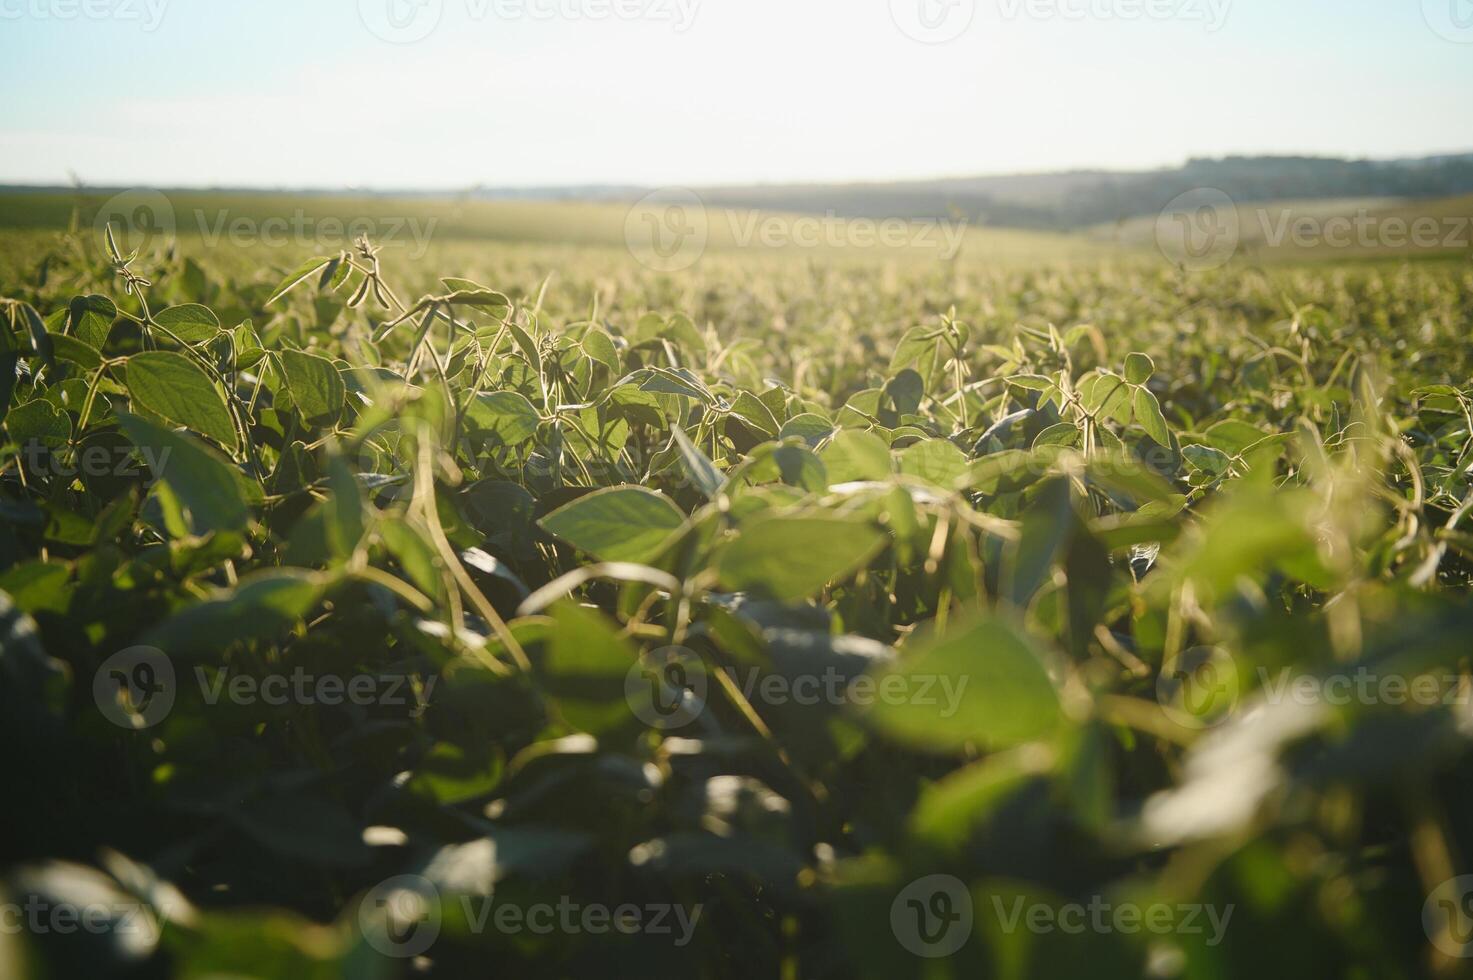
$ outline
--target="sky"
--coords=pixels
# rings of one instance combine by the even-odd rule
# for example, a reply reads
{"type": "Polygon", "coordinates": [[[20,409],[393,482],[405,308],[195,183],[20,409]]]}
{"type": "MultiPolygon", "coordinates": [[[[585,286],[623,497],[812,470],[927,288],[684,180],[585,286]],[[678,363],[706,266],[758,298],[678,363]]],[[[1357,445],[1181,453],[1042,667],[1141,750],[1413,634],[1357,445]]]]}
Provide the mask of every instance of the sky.
{"type": "Polygon", "coordinates": [[[654,186],[891,179],[1091,168],[1126,169],[1176,165],[1193,156],[1275,153],[1386,157],[1473,150],[1473,0],[0,0],[0,183],[68,183],[72,174],[91,185],[445,189],[610,183],[654,186]]]}

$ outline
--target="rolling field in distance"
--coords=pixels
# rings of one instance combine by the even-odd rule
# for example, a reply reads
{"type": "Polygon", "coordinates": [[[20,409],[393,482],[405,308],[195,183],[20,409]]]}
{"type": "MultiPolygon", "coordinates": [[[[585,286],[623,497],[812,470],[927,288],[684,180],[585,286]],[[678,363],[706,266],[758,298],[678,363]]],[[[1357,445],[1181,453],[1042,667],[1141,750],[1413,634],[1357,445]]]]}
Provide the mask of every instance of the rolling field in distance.
{"type": "MultiPolygon", "coordinates": [[[[454,198],[209,192],[205,191],[128,192],[119,205],[113,192],[0,191],[0,231],[59,231],[68,228],[74,217],[84,226],[96,226],[99,213],[111,204],[116,219],[131,206],[144,206],[137,225],[173,231],[184,249],[265,246],[295,253],[311,247],[302,237],[326,247],[350,246],[353,230],[369,230],[389,253],[485,242],[625,248],[631,202],[491,201],[454,198]]],[[[811,253],[834,259],[872,255],[895,259],[944,260],[954,255],[1013,264],[1106,257],[1114,250],[1078,236],[1004,228],[980,228],[938,220],[868,219],[712,206],[690,216],[712,252],[811,253]]]]}
{"type": "MultiPolygon", "coordinates": [[[[1418,200],[1370,198],[1289,201],[1238,204],[1235,209],[1221,203],[1210,219],[1219,234],[1235,236],[1241,259],[1275,263],[1375,260],[1433,261],[1473,256],[1473,196],[1464,196],[1418,200]]],[[[1154,247],[1158,232],[1158,218],[1143,217],[1092,229],[1088,237],[1098,243],[1115,243],[1127,249],[1143,250],[1154,247]]]]}
{"type": "MultiPolygon", "coordinates": [[[[0,232],[60,232],[73,224],[98,229],[104,207],[119,221],[130,207],[139,230],[171,232],[185,254],[211,254],[228,263],[230,252],[244,250],[285,266],[315,252],[347,247],[365,231],[384,250],[385,262],[434,254],[447,255],[493,242],[548,248],[556,258],[581,250],[615,249],[629,256],[627,239],[648,234],[634,201],[484,200],[467,197],[199,191],[139,192],[0,190],[0,232]]],[[[817,259],[827,262],[980,262],[1010,268],[1162,260],[1162,219],[1151,215],[1067,233],[978,226],[961,220],[853,218],[837,214],[807,214],[711,204],[683,212],[687,233],[699,235],[702,258],[817,259]]],[[[1276,263],[1379,260],[1453,261],[1473,254],[1473,196],[1431,199],[1360,198],[1229,205],[1209,197],[1210,213],[1193,217],[1188,240],[1210,250],[1213,243],[1232,238],[1240,260],[1276,263]]],[[[1167,245],[1172,261],[1193,263],[1191,253],[1167,245]]]]}

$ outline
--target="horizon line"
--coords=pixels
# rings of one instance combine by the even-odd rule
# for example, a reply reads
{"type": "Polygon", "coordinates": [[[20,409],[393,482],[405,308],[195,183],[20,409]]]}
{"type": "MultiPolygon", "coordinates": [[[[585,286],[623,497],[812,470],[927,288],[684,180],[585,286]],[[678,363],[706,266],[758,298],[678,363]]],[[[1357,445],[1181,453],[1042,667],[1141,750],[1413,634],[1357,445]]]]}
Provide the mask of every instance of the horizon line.
{"type": "Polygon", "coordinates": [[[1057,169],[956,173],[919,177],[836,179],[793,179],[711,183],[664,183],[604,181],[558,184],[487,184],[405,187],[343,185],[336,187],[307,185],[208,183],[195,184],[82,181],[75,178],[69,183],[23,178],[0,178],[0,190],[37,192],[114,191],[137,189],[184,192],[227,192],[391,196],[397,194],[420,196],[442,195],[449,196],[479,193],[546,194],[594,191],[645,191],[674,188],[715,191],[734,189],[821,187],[857,187],[1033,177],[1060,177],[1084,175],[1147,175],[1168,173],[1199,162],[1223,162],[1234,160],[1330,161],[1352,163],[1398,163],[1473,156],[1473,149],[1426,151],[1418,154],[1377,157],[1297,153],[1257,153],[1239,152],[1217,155],[1192,155],[1178,163],[1139,168],[1116,168],[1084,165],[1057,169]]]}

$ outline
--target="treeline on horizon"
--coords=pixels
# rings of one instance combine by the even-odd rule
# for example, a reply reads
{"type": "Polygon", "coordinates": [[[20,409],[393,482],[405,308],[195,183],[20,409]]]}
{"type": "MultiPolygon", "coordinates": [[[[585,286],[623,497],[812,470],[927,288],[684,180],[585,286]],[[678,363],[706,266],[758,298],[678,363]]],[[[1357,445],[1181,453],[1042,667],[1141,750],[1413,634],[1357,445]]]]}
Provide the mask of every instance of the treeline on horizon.
{"type": "Polygon", "coordinates": [[[1193,159],[1180,168],[1143,172],[1082,171],[1066,173],[947,179],[921,182],[853,185],[819,185],[722,189],[707,195],[708,200],[727,205],[794,210],[834,211],[848,217],[904,217],[964,220],[977,225],[1059,231],[1077,230],[1154,214],[1180,194],[1204,188],[1221,190],[1240,204],[1271,201],[1372,198],[1434,199],[1473,194],[1473,157],[1472,153],[1393,161],[1355,160],[1315,157],[1236,157],[1193,159]]]}
{"type": "MultiPolygon", "coordinates": [[[[1433,200],[1473,195],[1473,152],[1388,160],[1295,156],[1234,156],[1192,159],[1180,167],[1137,172],[1094,170],[846,184],[779,184],[694,188],[708,206],[835,215],[850,218],[940,219],[980,226],[1062,232],[1082,230],[1157,214],[1178,195],[1207,188],[1222,191],[1240,205],[1266,202],[1373,199],[1433,200]]],[[[483,186],[457,191],[200,187],[179,193],[280,196],[309,198],[408,199],[471,201],[551,201],[628,202],[647,194],[651,188],[624,184],[523,188],[483,186]]],[[[0,215],[0,227],[50,227],[63,225],[72,205],[131,188],[77,184],[73,186],[0,185],[0,192],[10,197],[10,215],[0,215]]]]}

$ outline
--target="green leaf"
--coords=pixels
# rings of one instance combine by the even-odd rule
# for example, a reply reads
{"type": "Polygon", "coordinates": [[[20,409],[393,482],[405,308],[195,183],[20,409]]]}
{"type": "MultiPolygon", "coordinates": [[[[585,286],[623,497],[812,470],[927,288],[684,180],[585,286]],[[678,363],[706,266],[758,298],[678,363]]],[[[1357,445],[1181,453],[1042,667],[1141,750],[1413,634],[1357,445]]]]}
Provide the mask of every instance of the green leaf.
{"type": "Polygon", "coordinates": [[[620,486],[597,491],[582,497],[554,511],[539,522],[546,531],[601,561],[647,564],[659,556],[668,541],[686,525],[685,517],[666,496],[637,486],[620,486]]]}
{"type": "Polygon", "coordinates": [[[1026,607],[1050,576],[1054,565],[1077,527],[1078,521],[1074,513],[1069,482],[1062,478],[1055,478],[1043,485],[1030,508],[1023,517],[1019,539],[1011,549],[1011,560],[1008,566],[1008,598],[1019,608],[1026,607]]]}
{"type": "Polygon", "coordinates": [[[778,482],[819,493],[830,486],[826,470],[819,456],[805,446],[795,445],[778,445],[769,443],[757,448],[732,474],[733,480],[739,472],[742,480],[751,485],[778,482]]]}
{"type": "Polygon", "coordinates": [[[84,344],[98,351],[103,349],[117,315],[116,307],[108,297],[94,294],[74,298],[69,305],[67,331],[70,335],[84,344]]]}
{"type": "Polygon", "coordinates": [[[250,517],[237,476],[230,464],[207,446],[191,437],[158,427],[140,417],[119,412],[119,422],[125,434],[141,450],[157,481],[156,490],[163,505],[168,530],[175,537],[202,536],[218,530],[244,530],[250,517]]]}
{"type": "Polygon", "coordinates": [[[467,488],[461,498],[468,518],[476,529],[493,537],[500,536],[518,538],[532,531],[532,519],[537,505],[531,495],[519,485],[504,481],[486,480],[467,488]]]}
{"type": "Polygon", "coordinates": [[[1168,482],[1138,460],[1123,454],[1100,452],[1092,455],[1086,461],[1086,470],[1092,482],[1122,496],[1133,500],[1138,505],[1171,500],[1176,493],[1168,482]]]}
{"type": "Polygon", "coordinates": [[[902,474],[913,476],[939,487],[948,488],[967,475],[968,463],[965,454],[953,444],[943,439],[932,439],[915,443],[903,450],[900,456],[900,470],[902,474]]]}
{"type": "Polygon", "coordinates": [[[72,429],[70,417],[45,399],[39,399],[12,409],[4,419],[12,441],[21,445],[31,442],[35,442],[55,448],[66,444],[71,437],[72,429]]]}
{"type": "Polygon", "coordinates": [[[801,438],[811,447],[816,447],[834,432],[835,425],[824,417],[811,413],[805,413],[796,416],[786,422],[779,431],[779,440],[785,440],[791,437],[801,438]]]}
{"type": "Polygon", "coordinates": [[[210,340],[218,334],[221,328],[220,321],[214,312],[204,306],[196,304],[187,304],[166,309],[154,315],[154,321],[184,342],[192,344],[210,340]]]}
{"type": "Polygon", "coordinates": [[[51,340],[56,357],[77,365],[87,371],[94,371],[104,363],[102,356],[97,349],[80,340],[76,337],[62,334],[53,334],[51,340]]]}
{"type": "Polygon", "coordinates": [[[1208,444],[1231,455],[1238,455],[1263,440],[1269,435],[1248,422],[1235,419],[1226,419],[1212,425],[1203,433],[1208,444]]]}
{"type": "Polygon", "coordinates": [[[491,293],[495,291],[473,280],[456,277],[442,277],[440,282],[453,293],[466,292],[482,292],[491,293]]]}
{"type": "Polygon", "coordinates": [[[756,592],[781,601],[795,601],[809,597],[830,583],[846,579],[870,561],[889,541],[888,535],[869,525],[831,516],[778,516],[764,518],[742,528],[740,535],[722,550],[716,562],[720,581],[731,590],[756,592]]]}
{"type": "Polygon", "coordinates": [[[474,428],[491,434],[506,446],[518,446],[533,438],[541,421],[538,411],[526,397],[517,392],[508,390],[478,394],[467,407],[466,418],[474,428]]]}
{"type": "Polygon", "coordinates": [[[319,790],[280,790],[244,806],[230,808],[229,820],[268,853],[288,862],[311,862],[314,866],[329,868],[359,868],[369,863],[373,852],[362,840],[359,822],[344,803],[319,790]]]}
{"type": "Polygon", "coordinates": [[[606,332],[596,328],[587,330],[582,339],[582,344],[584,351],[589,357],[608,368],[611,373],[618,372],[620,366],[617,350],[612,340],[606,332]]]}
{"type": "Polygon", "coordinates": [[[1010,376],[1006,379],[1009,384],[1027,390],[1043,392],[1055,387],[1055,381],[1050,377],[1032,374],[1010,376]]]}
{"type": "Polygon", "coordinates": [[[155,351],[132,355],[126,364],[126,378],[130,397],[137,406],[172,423],[206,435],[232,450],[238,447],[237,433],[223,397],[215,384],[201,368],[184,356],[173,352],[155,351]]]}
{"type": "Polygon", "coordinates": [[[300,621],[325,598],[328,587],[337,580],[327,574],[280,567],[242,578],[235,588],[220,591],[216,596],[187,608],[146,635],[143,643],[159,648],[169,655],[205,654],[218,656],[220,651],[236,643],[277,637],[300,621]]]}
{"type": "Polygon", "coordinates": [[[1127,381],[1135,385],[1144,385],[1155,373],[1154,361],[1148,355],[1141,353],[1132,353],[1127,356],[1125,367],[1125,376],[1127,381]]]}
{"type": "Polygon", "coordinates": [[[342,411],[346,396],[345,385],[335,363],[324,357],[296,350],[284,350],[279,355],[285,376],[287,390],[304,419],[315,427],[328,427],[335,424],[342,411]]]}
{"type": "Polygon", "coordinates": [[[626,697],[626,677],[638,660],[638,654],[600,613],[582,608],[569,599],[555,603],[550,613],[555,627],[550,631],[544,668],[548,676],[548,690],[557,700],[561,715],[574,727],[598,736],[629,724],[634,717],[626,697]]]}
{"type": "Polygon", "coordinates": [[[70,606],[73,589],[69,583],[71,576],[68,566],[61,562],[36,560],[13,566],[0,574],[0,597],[8,595],[22,613],[35,615],[44,612],[64,614],[70,606]]]}
{"type": "Polygon", "coordinates": [[[1032,448],[1036,450],[1041,448],[1054,446],[1063,447],[1077,447],[1082,439],[1082,434],[1076,424],[1072,422],[1061,422],[1050,426],[1039,433],[1032,443],[1032,448]]]}
{"type": "Polygon", "coordinates": [[[488,313],[497,318],[504,318],[508,316],[513,305],[511,300],[504,294],[498,291],[479,286],[466,280],[447,279],[442,281],[449,285],[461,286],[448,295],[437,298],[439,302],[451,306],[468,306],[488,313]]]}
{"type": "Polygon", "coordinates": [[[847,428],[839,432],[819,454],[831,486],[854,482],[871,482],[887,480],[892,474],[893,465],[889,448],[884,441],[871,432],[847,428]]]}
{"type": "Polygon", "coordinates": [[[780,427],[776,418],[769,406],[755,395],[746,391],[741,391],[733,401],[731,408],[731,414],[739,419],[745,425],[766,438],[776,437],[780,427]]]}
{"type": "Polygon", "coordinates": [[[1088,378],[1080,385],[1079,392],[1087,412],[1101,419],[1114,419],[1123,423],[1129,421],[1129,412],[1131,408],[1131,386],[1118,376],[1106,374],[1098,374],[1088,378]]]}
{"type": "Polygon", "coordinates": [[[961,848],[990,814],[1038,775],[1037,767],[1028,768],[1029,759],[1018,754],[1009,753],[996,755],[953,772],[924,789],[910,818],[911,831],[932,846],[955,850],[961,848]]]}
{"type": "Polygon", "coordinates": [[[1171,442],[1170,432],[1156,396],[1145,387],[1137,387],[1134,393],[1134,408],[1136,420],[1150,438],[1161,446],[1170,448],[1171,442]]]}
{"type": "Polygon", "coordinates": [[[21,343],[19,334],[24,329],[24,325],[19,322],[21,315],[18,309],[14,306],[4,306],[0,308],[3,313],[0,317],[0,354],[10,354],[25,351],[25,346],[21,343]]]}
{"type": "Polygon", "coordinates": [[[437,744],[420,760],[405,788],[411,794],[423,797],[443,806],[453,806],[489,795],[501,780],[503,769],[503,757],[498,751],[469,751],[453,743],[443,742],[437,744]]]}
{"type": "Polygon", "coordinates": [[[386,518],[378,521],[377,530],[386,547],[419,591],[440,603],[448,599],[442,560],[427,539],[428,532],[423,532],[399,518],[386,518]]]}
{"type": "Polygon", "coordinates": [[[888,738],[924,751],[953,754],[970,744],[995,749],[1045,737],[1058,725],[1060,714],[1057,694],[1034,642],[1008,620],[981,612],[951,621],[943,635],[925,631],[901,649],[898,662],[876,672],[874,690],[900,692],[898,696],[878,697],[864,716],[871,727],[888,738]]]}
{"type": "MultiPolygon", "coordinates": [[[[33,307],[26,303],[10,301],[0,301],[0,354],[8,364],[14,355],[29,357],[33,355],[39,356],[48,368],[54,363],[54,353],[51,341],[52,331],[48,329],[47,323],[33,307]],[[22,341],[28,334],[29,344],[22,341]]],[[[59,311],[52,316],[51,325],[53,330],[60,325],[61,316],[59,311]]],[[[14,381],[7,377],[6,386],[13,386],[14,381]]],[[[9,394],[5,389],[0,388],[0,395],[9,394]]]]}
{"type": "Polygon", "coordinates": [[[1100,621],[1112,586],[1113,572],[1108,549],[1086,529],[1078,527],[1069,542],[1063,562],[1067,580],[1067,614],[1069,651],[1081,661],[1087,659],[1095,628],[1100,621]]]}
{"type": "MultiPolygon", "coordinates": [[[[64,664],[48,656],[42,648],[38,624],[4,591],[0,591],[0,730],[23,739],[43,738],[51,734],[47,728],[64,717],[68,673],[64,664]]],[[[66,568],[60,567],[61,579],[66,579],[66,568]]]]}
{"type": "Polygon", "coordinates": [[[1201,533],[1180,542],[1179,560],[1184,573],[1196,581],[1203,594],[1225,594],[1239,578],[1263,579],[1270,569],[1294,566],[1297,578],[1322,578],[1321,559],[1316,541],[1316,499],[1309,491],[1254,486],[1221,496],[1204,512],[1201,533]]]}
{"type": "Polygon", "coordinates": [[[917,327],[907,330],[897,342],[888,367],[893,372],[919,362],[922,374],[918,374],[924,386],[924,375],[928,376],[934,368],[942,332],[933,327],[917,327]]]}
{"type": "Polygon", "coordinates": [[[901,416],[916,413],[925,393],[925,380],[915,370],[905,369],[887,382],[883,389],[883,393],[890,401],[891,405],[896,413],[901,416]]]}
{"type": "Polygon", "coordinates": [[[505,324],[517,347],[521,350],[534,374],[540,374],[542,367],[541,353],[536,342],[515,320],[507,319],[505,324]]]}
{"type": "Polygon", "coordinates": [[[1005,484],[1014,481],[1026,481],[1029,477],[1036,476],[1044,467],[1033,453],[1021,450],[1007,449],[984,457],[971,463],[966,474],[954,484],[959,488],[968,488],[987,494],[999,492],[1005,484]]]}
{"type": "Polygon", "coordinates": [[[716,500],[725,481],[724,477],[711,460],[686,434],[678,425],[673,430],[686,472],[698,489],[710,500],[716,500]]]}
{"type": "Polygon", "coordinates": [[[352,556],[366,532],[365,509],[362,490],[347,462],[335,445],[329,444],[326,454],[326,467],[327,483],[332,495],[322,505],[325,509],[328,542],[338,557],[346,559],[352,556]]]}
{"type": "Polygon", "coordinates": [[[1182,447],[1181,454],[1194,470],[1216,477],[1225,473],[1232,465],[1232,458],[1220,450],[1205,446],[1194,444],[1182,447]]]}
{"type": "Polygon", "coordinates": [[[651,374],[640,384],[640,391],[674,395],[691,398],[700,401],[710,401],[709,396],[701,390],[697,383],[679,374],[666,370],[651,370],[651,374]]]}
{"type": "MultiPolygon", "coordinates": [[[[19,355],[12,352],[8,353],[0,352],[0,423],[5,422],[9,414],[11,401],[14,395],[17,379],[16,371],[19,361],[19,355]]],[[[4,334],[6,329],[2,321],[0,321],[0,337],[4,334]]]]}
{"type": "Polygon", "coordinates": [[[317,257],[308,260],[287,276],[267,300],[264,305],[268,306],[327,266],[333,260],[328,257],[317,257]]]}

